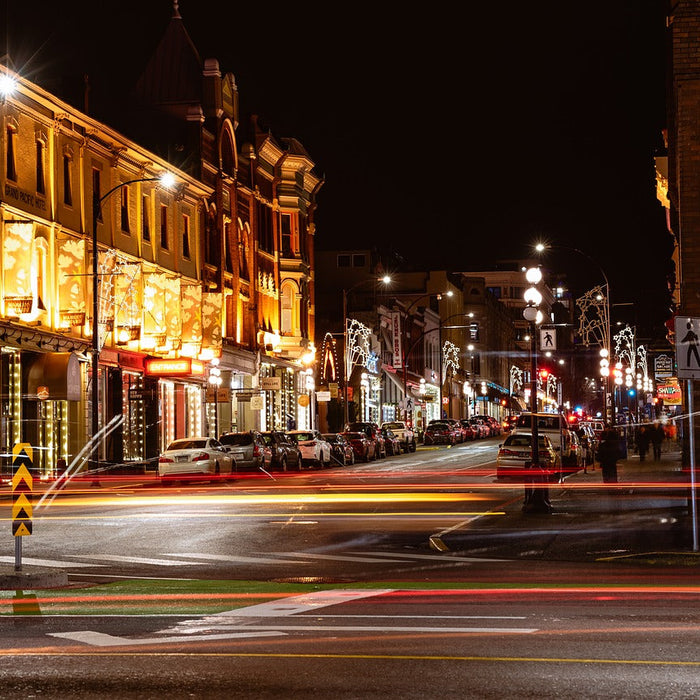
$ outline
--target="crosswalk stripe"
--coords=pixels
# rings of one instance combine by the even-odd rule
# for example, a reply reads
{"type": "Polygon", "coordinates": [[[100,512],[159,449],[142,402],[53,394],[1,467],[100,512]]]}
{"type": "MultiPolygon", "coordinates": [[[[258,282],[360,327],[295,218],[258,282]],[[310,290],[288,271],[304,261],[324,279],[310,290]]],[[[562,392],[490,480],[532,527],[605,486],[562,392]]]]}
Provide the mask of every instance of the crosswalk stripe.
{"type": "Polygon", "coordinates": [[[83,554],[79,555],[72,555],[82,559],[92,559],[128,563],[149,564],[161,566],[188,566],[197,565],[197,562],[166,559],[159,559],[119,555],[99,554],[83,554]]]}
{"type": "MultiPolygon", "coordinates": [[[[37,558],[26,557],[22,556],[22,563],[28,565],[55,568],[74,568],[78,567],[82,568],[104,566],[99,564],[91,564],[75,562],[62,561],[58,560],[37,558]]],[[[0,556],[0,563],[15,563],[15,557],[5,556],[0,556]]]]}
{"type": "Polygon", "coordinates": [[[268,557],[251,557],[231,555],[224,555],[197,553],[184,553],[179,552],[175,553],[167,553],[162,556],[171,557],[180,557],[186,559],[198,559],[208,561],[218,561],[236,563],[271,564],[289,564],[302,565],[306,563],[295,560],[272,559],[268,557]]]}
{"type": "MultiPolygon", "coordinates": [[[[315,553],[291,552],[269,552],[273,556],[285,556],[312,559],[359,562],[374,563],[378,562],[377,558],[369,558],[361,556],[343,555],[331,555],[315,553]]],[[[409,559],[397,558],[401,555],[394,555],[398,557],[392,560],[397,563],[410,563],[409,559]]]]}

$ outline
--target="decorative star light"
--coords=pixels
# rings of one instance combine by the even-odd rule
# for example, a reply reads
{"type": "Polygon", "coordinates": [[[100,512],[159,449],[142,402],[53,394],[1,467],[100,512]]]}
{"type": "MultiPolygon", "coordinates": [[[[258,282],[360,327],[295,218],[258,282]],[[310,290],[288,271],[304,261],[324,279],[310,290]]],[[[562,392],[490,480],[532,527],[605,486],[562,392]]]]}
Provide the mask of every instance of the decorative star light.
{"type": "Polygon", "coordinates": [[[510,393],[513,393],[521,390],[523,385],[523,373],[522,369],[514,365],[510,369],[510,384],[511,388],[510,393]]]}
{"type": "Polygon", "coordinates": [[[346,331],[347,335],[346,362],[346,376],[350,377],[354,366],[365,366],[371,354],[370,339],[371,333],[371,329],[356,319],[347,319],[347,327],[346,331]]]}
{"type": "Polygon", "coordinates": [[[607,296],[607,285],[594,287],[575,301],[580,310],[579,325],[579,335],[586,346],[596,343],[605,348],[609,348],[609,322],[607,296]]]}
{"type": "Polygon", "coordinates": [[[443,345],[443,378],[447,378],[450,374],[454,375],[459,368],[459,348],[455,344],[448,340],[443,345]]]}

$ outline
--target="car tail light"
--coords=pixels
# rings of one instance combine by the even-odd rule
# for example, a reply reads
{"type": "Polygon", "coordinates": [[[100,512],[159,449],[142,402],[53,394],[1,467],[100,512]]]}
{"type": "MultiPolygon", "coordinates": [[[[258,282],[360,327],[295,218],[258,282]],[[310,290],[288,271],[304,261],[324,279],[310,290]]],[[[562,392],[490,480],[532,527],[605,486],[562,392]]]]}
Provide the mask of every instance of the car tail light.
{"type": "Polygon", "coordinates": [[[159,463],[172,463],[174,460],[171,458],[163,456],[162,456],[160,457],[159,458],[159,463]]]}
{"type": "Polygon", "coordinates": [[[253,455],[255,456],[259,456],[261,451],[259,446],[257,445],[255,445],[253,449],[253,455]]]}
{"type": "Polygon", "coordinates": [[[192,460],[194,462],[207,460],[211,457],[210,456],[207,452],[202,452],[195,455],[192,460]]]}

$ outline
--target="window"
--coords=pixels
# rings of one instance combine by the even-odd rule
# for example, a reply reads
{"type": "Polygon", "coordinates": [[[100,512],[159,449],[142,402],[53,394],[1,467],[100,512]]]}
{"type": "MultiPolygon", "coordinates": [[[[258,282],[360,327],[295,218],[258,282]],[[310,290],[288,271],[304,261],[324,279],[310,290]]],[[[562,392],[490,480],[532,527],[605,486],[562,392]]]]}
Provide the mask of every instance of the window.
{"type": "Polygon", "coordinates": [[[97,213],[97,220],[102,222],[102,213],[100,204],[101,196],[101,191],[100,170],[96,168],[93,168],[92,173],[92,183],[93,205],[93,211],[97,213]]]}
{"type": "Polygon", "coordinates": [[[182,246],[182,253],[184,257],[189,259],[191,257],[190,250],[190,216],[183,214],[182,246]]]}
{"type": "Polygon", "coordinates": [[[63,201],[65,205],[72,206],[72,158],[70,154],[63,154],[63,201]]]}
{"type": "Polygon", "coordinates": [[[121,228],[123,232],[128,233],[130,232],[129,219],[129,189],[126,185],[121,187],[121,228]]]}
{"type": "Polygon", "coordinates": [[[288,214],[282,214],[281,219],[282,252],[283,257],[292,257],[293,253],[292,242],[292,235],[291,216],[288,214]]]}
{"type": "Polygon", "coordinates": [[[488,290],[495,298],[500,299],[502,296],[501,287],[499,286],[497,287],[489,287],[487,288],[488,290]]]}
{"type": "Polygon", "coordinates": [[[353,254],[352,259],[352,267],[366,267],[366,256],[363,254],[353,254]]]}
{"type": "Polygon", "coordinates": [[[149,204],[149,198],[147,195],[143,195],[142,200],[142,233],[143,241],[150,243],[151,241],[150,209],[149,204]]]}
{"type": "Polygon", "coordinates": [[[36,142],[36,191],[40,194],[45,194],[45,172],[44,168],[45,148],[44,142],[39,138],[36,142]]]}
{"type": "Polygon", "coordinates": [[[239,274],[241,278],[247,280],[249,279],[248,262],[248,256],[247,254],[249,242],[249,225],[246,221],[244,225],[238,218],[239,236],[239,274]]]}
{"type": "Polygon", "coordinates": [[[168,229],[168,209],[166,205],[161,204],[160,209],[160,246],[165,250],[169,250],[168,229]]]}
{"type": "Polygon", "coordinates": [[[339,254],[337,257],[337,267],[342,268],[350,267],[351,263],[351,256],[348,254],[339,254]]]}
{"type": "Polygon", "coordinates": [[[6,176],[8,180],[16,181],[17,177],[15,157],[15,137],[16,131],[12,126],[8,126],[6,130],[6,176]]]}

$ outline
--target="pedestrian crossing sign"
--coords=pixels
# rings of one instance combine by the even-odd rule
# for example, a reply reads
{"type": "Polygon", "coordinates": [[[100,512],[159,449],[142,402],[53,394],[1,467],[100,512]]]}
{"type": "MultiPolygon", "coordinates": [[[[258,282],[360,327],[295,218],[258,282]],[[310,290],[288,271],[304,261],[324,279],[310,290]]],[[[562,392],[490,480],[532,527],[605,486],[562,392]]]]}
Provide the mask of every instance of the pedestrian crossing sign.
{"type": "Polygon", "coordinates": [[[547,328],[540,328],[540,348],[543,350],[556,350],[556,329],[551,327],[547,328]]]}
{"type": "Polygon", "coordinates": [[[693,379],[700,378],[700,318],[693,318],[685,316],[676,316],[674,321],[675,325],[675,336],[677,372],[678,378],[687,379],[693,379]]]}

